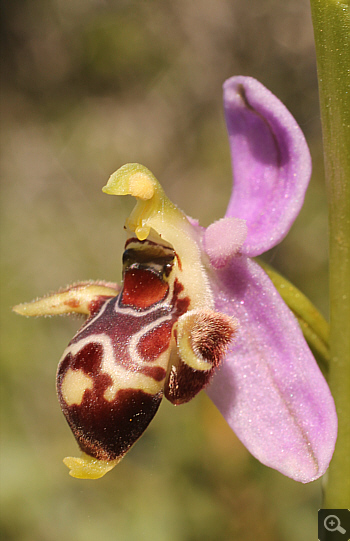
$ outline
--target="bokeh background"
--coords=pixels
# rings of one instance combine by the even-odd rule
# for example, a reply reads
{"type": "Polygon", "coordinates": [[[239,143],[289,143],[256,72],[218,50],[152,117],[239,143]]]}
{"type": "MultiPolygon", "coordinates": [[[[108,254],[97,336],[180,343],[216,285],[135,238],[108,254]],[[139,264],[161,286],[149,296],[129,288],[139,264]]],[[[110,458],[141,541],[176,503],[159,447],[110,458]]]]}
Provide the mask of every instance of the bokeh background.
{"type": "Polygon", "coordinates": [[[327,317],[327,220],[313,35],[308,0],[110,0],[14,0],[2,3],[2,152],[1,269],[2,365],[1,528],[3,541],[165,541],[203,541],[232,540],[287,541],[316,539],[317,511],[321,502],[321,481],[303,486],[256,462],[237,439],[204,392],[189,404],[176,408],[164,402],[147,432],[115,470],[99,481],[72,480],[61,458],[77,454],[77,447],[61,413],[55,395],[55,373],[58,360],[80,321],[66,318],[28,320],[11,313],[11,306],[78,280],[95,279],[120,280],[124,221],[133,205],[132,200],[106,196],[100,191],[111,173],[126,162],[139,162],[149,167],[160,180],[170,198],[205,226],[224,215],[232,184],[229,152],[222,109],[221,85],[226,78],[239,73],[256,77],[283,101],[301,125],[311,148],[314,172],[304,208],[286,240],[265,258],[304,291],[327,317]]]}

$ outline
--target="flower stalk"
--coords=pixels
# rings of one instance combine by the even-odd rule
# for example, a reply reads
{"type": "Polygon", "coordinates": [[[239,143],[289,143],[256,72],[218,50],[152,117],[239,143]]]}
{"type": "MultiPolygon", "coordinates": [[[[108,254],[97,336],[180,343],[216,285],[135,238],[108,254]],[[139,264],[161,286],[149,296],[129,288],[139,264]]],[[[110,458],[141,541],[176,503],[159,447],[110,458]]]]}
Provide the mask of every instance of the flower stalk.
{"type": "Polygon", "coordinates": [[[348,1],[328,0],[311,0],[311,6],[315,37],[325,164],[325,171],[329,203],[330,275],[330,349],[329,384],[334,397],[339,419],[338,438],[325,489],[324,508],[348,508],[350,500],[350,396],[349,392],[350,372],[350,335],[349,331],[350,313],[350,68],[350,6],[348,1]]]}

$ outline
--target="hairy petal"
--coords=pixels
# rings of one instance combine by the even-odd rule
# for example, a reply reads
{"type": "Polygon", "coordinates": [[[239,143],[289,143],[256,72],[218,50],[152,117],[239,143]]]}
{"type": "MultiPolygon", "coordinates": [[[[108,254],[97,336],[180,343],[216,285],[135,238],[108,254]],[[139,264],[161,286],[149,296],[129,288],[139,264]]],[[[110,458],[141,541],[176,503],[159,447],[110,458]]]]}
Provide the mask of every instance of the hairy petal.
{"type": "Polygon", "coordinates": [[[249,77],[238,76],[228,79],[224,84],[224,107],[230,145],[234,185],[226,216],[247,220],[248,234],[241,251],[248,256],[257,256],[276,245],[285,237],[301,208],[311,173],[311,159],[305,139],[299,127],[293,117],[281,102],[259,82],[249,77]]]}
{"type": "Polygon", "coordinates": [[[100,281],[89,281],[87,282],[78,282],[56,292],[30,302],[17,305],[13,307],[13,311],[21,315],[28,316],[45,316],[62,315],[81,314],[86,316],[90,316],[97,311],[109,299],[118,295],[120,291],[120,286],[115,283],[100,281]]]}
{"type": "Polygon", "coordinates": [[[254,262],[243,256],[233,260],[222,270],[217,271],[217,281],[214,289],[216,310],[237,317],[240,323],[234,344],[230,348],[226,358],[207,390],[208,394],[246,447],[259,461],[298,481],[309,482],[321,476],[327,468],[333,453],[337,431],[337,419],[333,400],[328,387],[303,337],[296,320],[282,300],[264,271],[254,262]]]}
{"type": "Polygon", "coordinates": [[[223,218],[215,222],[205,229],[202,242],[204,250],[208,256],[211,264],[214,268],[221,268],[225,266],[231,258],[235,256],[240,250],[247,236],[247,227],[245,221],[237,218],[223,218]]]}

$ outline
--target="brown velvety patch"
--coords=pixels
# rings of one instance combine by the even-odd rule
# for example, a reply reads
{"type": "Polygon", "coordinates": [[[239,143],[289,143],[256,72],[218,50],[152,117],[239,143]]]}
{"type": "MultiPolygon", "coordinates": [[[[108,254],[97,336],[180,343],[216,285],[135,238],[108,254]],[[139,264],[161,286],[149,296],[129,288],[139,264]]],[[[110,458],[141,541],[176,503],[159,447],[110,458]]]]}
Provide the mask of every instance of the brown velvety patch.
{"type": "Polygon", "coordinates": [[[132,388],[119,390],[113,403],[103,399],[100,393],[96,396],[92,391],[85,391],[83,402],[80,406],[75,405],[68,407],[64,404],[61,405],[69,425],[82,451],[99,460],[113,460],[124,455],[128,450],[143,433],[156,413],[162,398],[162,393],[152,395],[132,388]]]}
{"type": "Polygon", "coordinates": [[[236,331],[237,325],[231,318],[221,313],[204,310],[197,315],[194,325],[191,330],[191,342],[193,350],[198,356],[209,362],[214,366],[219,365],[226,351],[227,347],[231,341],[236,331]]]}
{"type": "MultiPolygon", "coordinates": [[[[210,364],[208,369],[204,369],[198,370],[186,364],[186,359],[182,359],[178,357],[172,361],[170,369],[168,373],[165,385],[164,394],[167,399],[175,405],[187,402],[191,399],[208,384],[216,368],[221,362],[225,355],[227,347],[232,340],[237,328],[237,322],[233,319],[221,313],[215,312],[211,310],[204,310],[186,313],[184,322],[184,326],[180,332],[186,333],[189,339],[191,349],[198,359],[203,360],[210,364]]],[[[174,334],[176,341],[178,336],[176,330],[174,334]]]]}

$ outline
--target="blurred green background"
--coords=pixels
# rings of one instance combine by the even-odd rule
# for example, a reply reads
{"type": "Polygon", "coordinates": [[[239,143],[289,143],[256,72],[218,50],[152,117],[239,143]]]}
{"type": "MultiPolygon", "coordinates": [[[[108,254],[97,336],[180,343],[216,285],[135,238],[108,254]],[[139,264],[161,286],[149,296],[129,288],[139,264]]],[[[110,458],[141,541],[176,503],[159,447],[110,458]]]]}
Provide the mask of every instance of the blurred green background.
{"type": "Polygon", "coordinates": [[[288,238],[265,258],[305,292],[327,317],[327,224],[314,46],[308,0],[137,0],[13,0],[2,3],[2,121],[1,298],[2,358],[1,525],[3,541],[137,541],[212,541],[216,540],[305,541],[316,539],[317,511],[321,503],[321,481],[303,486],[256,462],[237,439],[204,392],[189,404],[176,408],[164,402],[147,432],[116,468],[100,481],[81,481],[70,478],[61,458],[77,454],[77,446],[61,413],[55,395],[55,371],[61,353],[79,326],[79,321],[65,318],[28,320],[11,313],[11,306],[82,279],[120,280],[124,221],[133,205],[131,200],[106,196],[100,191],[112,172],[129,161],[144,163],[161,181],[169,197],[185,211],[207,225],[224,214],[231,188],[230,158],[222,108],[221,85],[226,78],[236,74],[255,76],[283,101],[301,125],[310,146],[315,169],[304,207],[288,238]]]}

